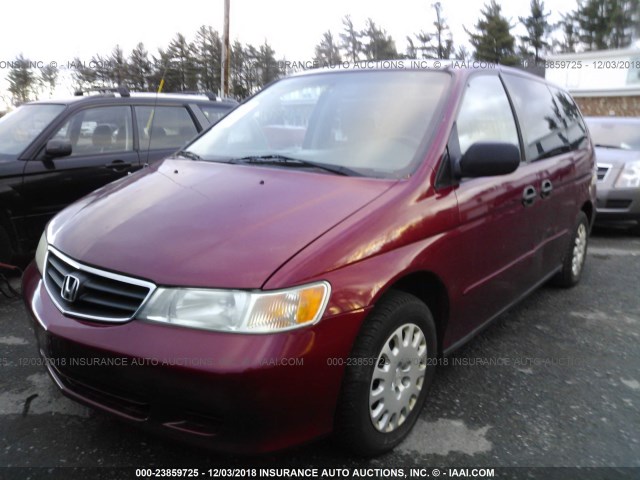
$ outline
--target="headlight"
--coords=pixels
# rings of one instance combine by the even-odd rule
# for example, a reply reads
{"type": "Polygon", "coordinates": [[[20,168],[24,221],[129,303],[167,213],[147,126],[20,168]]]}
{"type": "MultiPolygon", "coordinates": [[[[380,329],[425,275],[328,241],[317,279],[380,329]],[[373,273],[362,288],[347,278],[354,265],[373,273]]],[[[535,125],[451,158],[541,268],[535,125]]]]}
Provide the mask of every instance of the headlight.
{"type": "Polygon", "coordinates": [[[330,285],[326,282],[319,283],[271,292],[251,292],[227,290],[180,288],[158,288],[142,309],[137,318],[150,321],[178,325],[186,327],[218,331],[244,333],[271,333],[310,325],[318,321],[324,312],[330,293],[330,285]]]}
{"type": "Polygon", "coordinates": [[[618,177],[615,184],[615,188],[633,188],[640,187],[640,161],[635,161],[633,162],[626,163],[622,171],[618,177]]]}
{"type": "Polygon", "coordinates": [[[44,271],[46,256],[48,249],[48,244],[46,236],[46,232],[43,232],[39,241],[36,252],[35,257],[36,265],[41,275],[43,275],[44,271]]]}

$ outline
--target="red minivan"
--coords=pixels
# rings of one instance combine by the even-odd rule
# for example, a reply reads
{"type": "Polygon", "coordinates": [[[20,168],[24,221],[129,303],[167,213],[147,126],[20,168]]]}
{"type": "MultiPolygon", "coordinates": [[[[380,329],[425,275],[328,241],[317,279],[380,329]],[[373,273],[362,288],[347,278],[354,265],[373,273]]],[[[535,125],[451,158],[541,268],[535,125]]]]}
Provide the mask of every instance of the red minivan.
{"type": "Polygon", "coordinates": [[[421,412],[438,362],[524,296],[550,279],[566,288],[580,281],[594,209],[595,185],[594,155],[589,135],[576,104],[566,92],[522,71],[507,68],[457,69],[453,63],[437,69],[413,68],[315,70],[283,79],[255,95],[174,156],[97,191],[62,211],[50,222],[23,280],[24,296],[49,373],[62,392],[73,399],[136,423],[223,450],[256,452],[280,449],[336,431],[336,438],[358,455],[377,455],[394,447],[408,434],[421,412]]]}

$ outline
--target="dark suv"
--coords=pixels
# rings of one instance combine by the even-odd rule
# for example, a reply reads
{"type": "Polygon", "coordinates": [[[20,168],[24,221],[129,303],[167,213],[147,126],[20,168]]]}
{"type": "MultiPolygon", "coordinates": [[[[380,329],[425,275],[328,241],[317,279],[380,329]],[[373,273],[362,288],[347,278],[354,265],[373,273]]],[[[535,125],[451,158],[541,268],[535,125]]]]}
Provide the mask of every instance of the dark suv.
{"type": "Polygon", "coordinates": [[[118,93],[106,92],[85,96],[77,96],[69,100],[34,102],[22,106],[0,120],[0,262],[16,259],[33,251],[47,221],[65,206],[96,189],[171,154],[227,113],[237,103],[232,100],[221,100],[211,95],[132,93],[121,89],[118,93]]]}

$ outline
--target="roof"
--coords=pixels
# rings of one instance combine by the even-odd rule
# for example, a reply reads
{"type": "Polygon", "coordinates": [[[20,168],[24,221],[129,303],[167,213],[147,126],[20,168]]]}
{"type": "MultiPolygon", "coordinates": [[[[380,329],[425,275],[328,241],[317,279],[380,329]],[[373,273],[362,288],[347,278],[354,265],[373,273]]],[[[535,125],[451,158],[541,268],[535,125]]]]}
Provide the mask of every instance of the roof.
{"type": "Polygon", "coordinates": [[[597,50],[581,52],[562,53],[545,56],[545,60],[549,61],[554,60],[577,60],[604,60],[621,57],[640,56],[640,47],[636,46],[622,49],[597,50]]]}
{"type": "Polygon", "coordinates": [[[232,99],[210,99],[206,94],[168,93],[136,92],[131,92],[128,96],[112,92],[105,93],[94,93],[87,95],[77,95],[72,97],[57,99],[52,99],[30,102],[30,104],[61,104],[68,105],[81,103],[102,104],[107,104],[114,103],[114,99],[118,99],[118,103],[127,104],[131,103],[160,104],[167,100],[174,102],[178,101],[182,103],[194,103],[225,106],[232,107],[239,103],[232,99]]]}
{"type": "Polygon", "coordinates": [[[601,123],[613,123],[618,125],[622,123],[636,125],[640,126],[640,117],[630,117],[608,116],[586,116],[584,120],[588,122],[593,121],[601,123]]]}
{"type": "Polygon", "coordinates": [[[516,74],[540,80],[562,89],[562,87],[539,76],[532,74],[525,70],[484,61],[473,60],[437,59],[394,59],[390,60],[354,62],[344,62],[334,65],[300,71],[290,76],[302,76],[343,72],[388,71],[440,71],[460,75],[467,75],[472,72],[482,71],[486,70],[516,74]]]}

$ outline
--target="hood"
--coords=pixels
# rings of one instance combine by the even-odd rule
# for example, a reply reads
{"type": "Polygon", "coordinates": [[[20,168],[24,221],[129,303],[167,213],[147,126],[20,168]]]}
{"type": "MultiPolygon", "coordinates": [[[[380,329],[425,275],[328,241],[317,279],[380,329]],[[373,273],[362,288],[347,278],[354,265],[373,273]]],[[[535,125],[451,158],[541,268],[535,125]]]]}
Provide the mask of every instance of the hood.
{"type": "Polygon", "coordinates": [[[51,223],[48,229],[48,241],[65,254],[83,263],[150,280],[160,285],[195,286],[227,288],[260,288],[272,273],[303,248],[347,217],[389,189],[395,181],[331,175],[301,170],[168,159],[157,166],[101,189],[64,210],[51,223]]]}
{"type": "Polygon", "coordinates": [[[640,160],[640,151],[636,150],[628,150],[613,148],[599,147],[595,147],[596,161],[598,163],[612,164],[621,165],[626,162],[640,160]]]}

